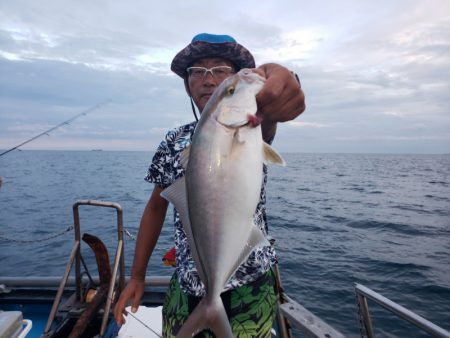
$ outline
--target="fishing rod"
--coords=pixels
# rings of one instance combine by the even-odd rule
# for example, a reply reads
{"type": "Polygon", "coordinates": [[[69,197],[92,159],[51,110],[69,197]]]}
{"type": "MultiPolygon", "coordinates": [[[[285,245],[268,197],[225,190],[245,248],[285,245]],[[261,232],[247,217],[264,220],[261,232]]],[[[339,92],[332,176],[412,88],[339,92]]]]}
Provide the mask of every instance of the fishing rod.
{"type": "Polygon", "coordinates": [[[159,334],[145,323],[142,321],[130,311],[127,311],[125,308],[125,312],[130,315],[138,322],[157,336],[161,338],[163,337],[159,334]]]}
{"type": "Polygon", "coordinates": [[[112,101],[113,100],[109,99],[105,101],[95,105],[92,107],[86,110],[55,126],[35,136],[16,146],[8,150],[1,153],[0,157],[28,143],[33,141],[38,138],[45,135],[49,136],[49,133],[60,127],[65,125],[69,125],[70,123],[76,119],[93,111],[99,109],[103,106],[112,101]]]}

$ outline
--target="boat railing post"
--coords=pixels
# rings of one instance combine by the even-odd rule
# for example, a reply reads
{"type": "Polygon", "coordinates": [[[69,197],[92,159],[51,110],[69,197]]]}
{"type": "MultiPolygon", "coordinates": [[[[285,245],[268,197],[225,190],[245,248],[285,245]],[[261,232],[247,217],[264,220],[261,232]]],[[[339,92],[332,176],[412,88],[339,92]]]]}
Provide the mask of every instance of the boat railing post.
{"type": "MultiPolygon", "coordinates": [[[[124,234],[123,227],[123,211],[121,207],[117,204],[115,207],[117,211],[118,236],[118,243],[121,243],[120,252],[120,271],[118,287],[118,292],[120,293],[123,289],[125,286],[125,268],[124,247],[123,232],[124,234]]],[[[119,252],[119,246],[118,244],[117,253],[118,254],[119,252]]]]}
{"type": "Polygon", "coordinates": [[[81,261],[80,245],[81,239],[79,209],[79,205],[88,205],[113,208],[117,210],[117,220],[118,242],[113,269],[109,285],[107,298],[106,300],[100,333],[100,337],[105,333],[108,320],[114,295],[114,291],[117,284],[117,292],[120,293],[123,289],[125,285],[125,262],[124,258],[123,221],[123,213],[122,208],[118,203],[92,200],[78,200],[73,206],[74,229],[75,235],[75,242],[66,269],[65,273],[58,289],[48,320],[44,333],[44,335],[48,333],[56,315],[73,263],[75,260],[75,276],[76,298],[80,303],[84,303],[82,292],[81,261]],[[118,276],[116,274],[120,271],[118,276]]]}
{"type": "Polygon", "coordinates": [[[50,312],[46,326],[44,331],[44,335],[48,333],[50,330],[56,314],[59,304],[60,304],[64,289],[66,285],[75,257],[79,251],[80,243],[79,241],[75,241],[66,268],[64,275],[61,281],[50,312]]]}
{"type": "MultiPolygon", "coordinates": [[[[119,294],[125,286],[125,262],[124,258],[123,223],[123,212],[122,208],[118,203],[92,200],[80,200],[75,203],[73,208],[74,212],[74,216],[75,228],[78,229],[78,239],[80,236],[80,225],[78,209],[78,205],[88,205],[113,208],[116,209],[117,215],[117,228],[118,242],[113,269],[109,285],[108,293],[104,310],[101,327],[100,336],[103,336],[106,330],[110,311],[113,300],[114,290],[117,282],[118,286],[117,290],[119,294]],[[116,277],[119,270],[119,278],[116,277]]],[[[77,282],[77,299],[78,297],[78,285],[80,285],[80,296],[81,294],[81,272],[79,278],[80,283],[78,283],[78,274],[76,278],[77,282]]],[[[79,273],[79,265],[77,266],[77,270],[79,273]]],[[[79,259],[77,262],[79,264],[79,259]]],[[[77,230],[76,235],[77,237],[77,230]]]]}
{"type": "MultiPolygon", "coordinates": [[[[76,299],[82,303],[81,280],[81,267],[80,248],[79,244],[76,254],[75,265],[75,277],[76,283],[75,281],[76,291],[76,299]]],[[[80,204],[78,201],[73,206],[74,229],[75,238],[75,242],[81,243],[80,224],[79,212],[78,208],[80,204]]]]}
{"type": "MultiPolygon", "coordinates": [[[[283,315],[279,309],[278,308],[277,315],[277,320],[280,332],[280,337],[283,338],[292,338],[292,334],[286,319],[283,315]]],[[[279,305],[284,302],[283,295],[283,289],[278,264],[273,265],[273,270],[275,277],[276,287],[278,291],[278,305],[279,305]]],[[[270,238],[269,242],[273,248],[275,243],[275,238],[270,238]]]]}
{"type": "Polygon", "coordinates": [[[368,305],[367,298],[363,295],[359,293],[357,293],[357,298],[360,314],[361,314],[366,333],[368,337],[369,338],[375,338],[373,327],[369,310],[368,305]]]}
{"type": "Polygon", "coordinates": [[[111,277],[110,283],[104,311],[100,333],[101,338],[105,332],[107,327],[109,314],[113,300],[113,296],[115,283],[117,279],[117,272],[119,267],[120,261],[123,256],[123,240],[119,240],[117,247],[116,253],[113,270],[111,277]]]}

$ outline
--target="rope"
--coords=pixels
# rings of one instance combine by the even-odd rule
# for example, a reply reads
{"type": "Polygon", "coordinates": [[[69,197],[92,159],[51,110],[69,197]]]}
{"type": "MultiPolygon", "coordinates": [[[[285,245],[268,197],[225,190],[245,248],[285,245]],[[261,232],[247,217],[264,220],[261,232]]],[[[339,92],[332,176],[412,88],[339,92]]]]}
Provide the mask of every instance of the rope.
{"type": "Polygon", "coordinates": [[[84,274],[86,274],[91,284],[91,285],[95,285],[95,284],[91,275],[88,268],[86,263],[83,257],[80,252],[80,259],[82,264],[84,268],[85,269],[84,274]]]}
{"type": "Polygon", "coordinates": [[[37,243],[47,241],[58,237],[61,236],[70,231],[73,230],[74,226],[70,225],[64,230],[58,233],[45,237],[37,239],[30,240],[26,240],[10,238],[1,234],[0,235],[0,239],[1,241],[17,243],[37,243]]]}
{"type": "Polygon", "coordinates": [[[135,241],[136,240],[136,236],[132,234],[126,229],[124,227],[123,232],[124,233],[128,236],[129,240],[130,239],[135,241]]]}
{"type": "MultiPolygon", "coordinates": [[[[45,242],[63,235],[68,232],[74,229],[74,225],[69,225],[66,229],[58,233],[41,238],[31,240],[27,240],[17,239],[6,236],[2,234],[0,234],[0,241],[7,242],[26,244],[33,243],[45,242]]],[[[134,241],[136,240],[136,236],[132,234],[129,230],[125,229],[123,231],[127,236],[130,239],[134,241]]]]}

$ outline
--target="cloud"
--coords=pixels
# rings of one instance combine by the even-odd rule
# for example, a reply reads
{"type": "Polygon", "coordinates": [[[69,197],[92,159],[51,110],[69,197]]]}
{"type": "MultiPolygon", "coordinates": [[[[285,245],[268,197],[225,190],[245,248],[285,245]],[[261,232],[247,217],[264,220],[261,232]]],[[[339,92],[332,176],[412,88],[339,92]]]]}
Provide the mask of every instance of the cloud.
{"type": "Polygon", "coordinates": [[[286,122],[287,125],[291,127],[298,128],[325,128],[329,127],[328,125],[320,123],[312,122],[307,122],[295,120],[291,121],[286,122]]]}
{"type": "Polygon", "coordinates": [[[114,101],[31,146],[36,147],[51,147],[51,141],[58,140],[58,147],[91,148],[89,142],[105,146],[144,150],[150,145],[157,145],[167,129],[193,120],[191,109],[182,81],[169,71],[171,59],[197,32],[230,33],[254,53],[258,64],[269,61],[279,61],[299,74],[306,95],[307,111],[296,120],[279,126],[276,142],[280,149],[306,151],[418,151],[433,152],[450,147],[448,139],[450,100],[450,37],[448,33],[450,3],[446,0],[421,1],[417,0],[381,1],[376,3],[347,0],[325,6],[313,2],[284,1],[283,5],[253,1],[228,3],[226,11],[221,3],[201,1],[192,4],[179,1],[156,4],[141,0],[128,4],[103,0],[92,2],[42,0],[38,1],[17,0],[1,3],[0,10],[0,133],[2,147],[13,145],[44,127],[55,125],[110,97],[114,101]]]}

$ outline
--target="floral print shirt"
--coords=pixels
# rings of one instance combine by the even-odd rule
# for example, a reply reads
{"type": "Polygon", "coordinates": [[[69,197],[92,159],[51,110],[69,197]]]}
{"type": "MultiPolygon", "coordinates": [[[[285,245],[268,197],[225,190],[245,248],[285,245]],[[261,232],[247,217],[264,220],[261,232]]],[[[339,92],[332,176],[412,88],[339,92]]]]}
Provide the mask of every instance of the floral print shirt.
{"type": "MultiPolygon", "coordinates": [[[[158,185],[163,188],[166,188],[176,180],[184,175],[185,171],[180,162],[180,154],[184,148],[190,144],[196,125],[196,121],[170,131],[166,134],[165,138],[160,144],[149,167],[145,180],[158,185]]],[[[190,295],[199,296],[204,296],[205,293],[203,284],[196,270],[195,265],[190,252],[189,245],[178,213],[174,208],[174,225],[175,231],[174,236],[176,251],[176,273],[181,287],[184,292],[190,295]]],[[[225,287],[224,291],[244,285],[257,279],[265,273],[277,261],[274,249],[269,245],[256,248],[249,256],[247,260],[238,269],[228,282],[225,287]]],[[[264,164],[263,171],[264,178],[261,192],[260,201],[254,215],[254,222],[263,232],[267,237],[268,229],[266,219],[266,212],[265,205],[266,199],[265,192],[265,188],[267,180],[267,168],[264,164]]]]}

